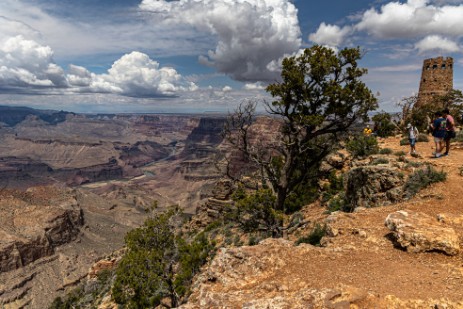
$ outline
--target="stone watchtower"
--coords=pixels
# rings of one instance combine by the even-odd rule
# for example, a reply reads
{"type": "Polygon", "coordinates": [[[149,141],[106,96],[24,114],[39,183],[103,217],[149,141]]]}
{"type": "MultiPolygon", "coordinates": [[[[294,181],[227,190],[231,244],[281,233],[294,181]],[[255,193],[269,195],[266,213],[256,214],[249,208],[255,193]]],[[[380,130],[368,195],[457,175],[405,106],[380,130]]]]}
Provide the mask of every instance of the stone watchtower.
{"type": "Polygon", "coordinates": [[[453,58],[449,57],[438,57],[424,60],[423,65],[418,97],[416,104],[417,107],[433,102],[433,97],[437,95],[443,95],[453,89],[453,58]]]}

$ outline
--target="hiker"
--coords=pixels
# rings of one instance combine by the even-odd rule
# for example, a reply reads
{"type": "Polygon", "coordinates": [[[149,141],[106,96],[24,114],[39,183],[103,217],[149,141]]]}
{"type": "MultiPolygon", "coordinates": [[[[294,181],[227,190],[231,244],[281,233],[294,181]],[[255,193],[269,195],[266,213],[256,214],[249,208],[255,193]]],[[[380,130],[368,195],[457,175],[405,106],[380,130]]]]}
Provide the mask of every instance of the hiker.
{"type": "Polygon", "coordinates": [[[368,125],[364,128],[363,133],[365,136],[370,136],[372,132],[372,131],[369,126],[370,125],[368,125]]]}
{"type": "Polygon", "coordinates": [[[378,136],[379,128],[379,124],[375,122],[373,129],[373,133],[372,131],[373,136],[377,137],[378,136]]]}
{"type": "Polygon", "coordinates": [[[444,138],[445,144],[445,151],[444,156],[448,156],[449,151],[450,147],[450,140],[456,136],[455,129],[455,124],[454,119],[450,114],[448,108],[447,108],[442,111],[443,116],[446,120],[446,133],[444,138]]]}
{"type": "Polygon", "coordinates": [[[418,137],[419,133],[418,129],[410,123],[407,124],[408,135],[410,146],[410,155],[415,155],[416,153],[416,146],[415,148],[416,141],[418,137]]]}
{"type": "Polygon", "coordinates": [[[446,129],[446,122],[445,118],[443,118],[442,112],[439,111],[435,113],[435,119],[432,124],[432,134],[434,138],[435,146],[435,152],[433,152],[434,156],[438,158],[442,156],[441,151],[443,150],[444,146],[443,142],[444,140],[446,129]]]}

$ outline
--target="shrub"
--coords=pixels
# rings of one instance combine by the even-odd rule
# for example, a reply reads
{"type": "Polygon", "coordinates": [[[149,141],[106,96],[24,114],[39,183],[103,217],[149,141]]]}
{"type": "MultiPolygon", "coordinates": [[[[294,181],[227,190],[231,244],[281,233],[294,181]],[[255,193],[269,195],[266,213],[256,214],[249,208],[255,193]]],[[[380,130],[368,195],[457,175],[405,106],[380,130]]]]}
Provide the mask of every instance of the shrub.
{"type": "Polygon", "coordinates": [[[394,153],[392,152],[394,151],[390,148],[383,148],[379,150],[379,154],[383,154],[386,155],[394,153]]]}
{"type": "Polygon", "coordinates": [[[409,177],[404,186],[404,191],[406,198],[410,198],[417,194],[419,191],[433,183],[445,181],[446,179],[446,174],[444,171],[440,171],[435,170],[432,166],[428,165],[426,168],[418,170],[411,175],[409,177]]]}
{"type": "Polygon", "coordinates": [[[399,157],[407,155],[406,154],[406,152],[402,151],[398,151],[393,154],[399,157]]]}
{"type": "Polygon", "coordinates": [[[280,237],[284,214],[281,212],[276,210],[276,198],[270,189],[260,189],[249,195],[240,196],[240,199],[235,201],[235,211],[232,217],[234,220],[244,232],[266,231],[271,233],[273,237],[280,237]]]}
{"type": "Polygon", "coordinates": [[[284,203],[285,207],[285,213],[290,214],[300,210],[304,206],[309,204],[315,201],[319,197],[318,186],[315,180],[319,179],[314,177],[314,179],[309,179],[300,183],[300,184],[296,185],[294,191],[289,193],[284,203]]]}
{"type": "Polygon", "coordinates": [[[329,184],[325,185],[323,188],[322,199],[322,203],[326,203],[328,202],[335,196],[340,192],[344,190],[344,179],[342,174],[338,176],[337,176],[335,171],[331,171],[328,177],[329,184]]]}
{"type": "Polygon", "coordinates": [[[385,158],[378,158],[374,159],[371,163],[373,165],[384,164],[388,164],[389,162],[389,160],[385,158]]]}
{"type": "Polygon", "coordinates": [[[327,228],[326,224],[322,225],[321,226],[318,222],[314,227],[312,231],[306,236],[304,236],[300,238],[296,241],[296,245],[298,245],[302,243],[308,243],[315,246],[320,246],[320,242],[322,238],[326,235],[327,228]]]}
{"type": "Polygon", "coordinates": [[[248,241],[248,246],[253,246],[258,244],[262,239],[266,238],[266,235],[263,235],[259,233],[255,233],[250,235],[248,241]]]}
{"type": "Polygon", "coordinates": [[[378,143],[375,137],[371,135],[369,136],[362,135],[358,135],[347,142],[346,147],[353,157],[361,157],[368,156],[373,154],[377,154],[379,152],[379,148],[378,143]]]}
{"type": "Polygon", "coordinates": [[[418,135],[417,142],[428,142],[429,140],[428,135],[426,134],[421,133],[418,135]]]}
{"type": "Polygon", "coordinates": [[[346,206],[347,203],[345,197],[345,192],[341,192],[336,196],[334,197],[328,202],[327,211],[331,213],[331,212],[340,211],[346,211],[347,207],[346,206]]]}
{"type": "Polygon", "coordinates": [[[421,166],[424,164],[421,162],[412,161],[408,162],[405,166],[406,168],[411,167],[416,168],[421,166]]]}
{"type": "Polygon", "coordinates": [[[402,146],[411,144],[409,142],[409,139],[408,138],[404,138],[400,140],[400,145],[402,146]]]}

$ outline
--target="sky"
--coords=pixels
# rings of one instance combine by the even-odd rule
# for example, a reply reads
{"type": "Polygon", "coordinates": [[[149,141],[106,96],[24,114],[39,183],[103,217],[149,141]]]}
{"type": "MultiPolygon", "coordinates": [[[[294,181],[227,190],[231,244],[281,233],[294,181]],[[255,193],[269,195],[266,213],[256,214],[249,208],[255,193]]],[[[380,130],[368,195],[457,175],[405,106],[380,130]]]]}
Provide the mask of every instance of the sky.
{"type": "Polygon", "coordinates": [[[208,113],[233,111],[237,105],[247,100],[253,100],[260,105],[272,99],[265,90],[267,85],[279,81],[281,60],[316,44],[326,46],[336,51],[346,47],[360,47],[364,54],[359,65],[369,70],[362,79],[378,98],[380,110],[398,111],[397,102],[418,92],[422,64],[424,59],[441,56],[454,58],[454,88],[463,90],[463,0],[410,0],[406,1],[366,0],[175,0],[1,0],[0,5],[0,105],[17,105],[38,108],[94,113],[208,113]]]}

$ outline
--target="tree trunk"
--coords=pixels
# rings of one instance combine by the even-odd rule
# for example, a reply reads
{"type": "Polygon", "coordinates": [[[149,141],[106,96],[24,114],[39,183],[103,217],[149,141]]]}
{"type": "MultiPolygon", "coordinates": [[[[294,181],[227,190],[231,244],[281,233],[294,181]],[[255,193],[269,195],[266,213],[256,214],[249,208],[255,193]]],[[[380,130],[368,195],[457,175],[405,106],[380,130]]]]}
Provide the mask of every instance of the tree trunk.
{"type": "Polygon", "coordinates": [[[285,213],[286,211],[285,206],[285,202],[287,195],[287,188],[279,187],[277,189],[277,210],[283,211],[285,213]]]}

